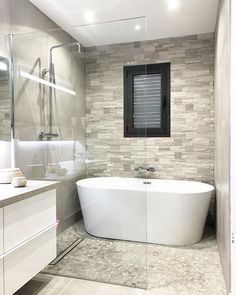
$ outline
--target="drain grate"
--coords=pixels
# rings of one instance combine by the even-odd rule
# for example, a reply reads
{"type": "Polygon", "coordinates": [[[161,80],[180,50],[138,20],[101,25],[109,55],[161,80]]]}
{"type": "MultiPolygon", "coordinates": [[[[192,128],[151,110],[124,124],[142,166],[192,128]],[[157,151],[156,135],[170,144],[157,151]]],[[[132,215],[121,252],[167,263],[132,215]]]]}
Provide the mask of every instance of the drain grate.
{"type": "Polygon", "coordinates": [[[68,247],[62,252],[52,261],[51,261],[49,265],[55,265],[62,259],[72,250],[79,244],[84,240],[80,238],[76,240],[68,247]]]}

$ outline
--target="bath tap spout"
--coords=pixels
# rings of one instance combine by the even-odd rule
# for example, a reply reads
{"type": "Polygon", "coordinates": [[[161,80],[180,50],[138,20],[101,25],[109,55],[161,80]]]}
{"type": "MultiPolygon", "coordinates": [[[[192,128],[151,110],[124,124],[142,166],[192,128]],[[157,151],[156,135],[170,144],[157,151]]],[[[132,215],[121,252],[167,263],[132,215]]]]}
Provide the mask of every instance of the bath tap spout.
{"type": "Polygon", "coordinates": [[[155,168],[151,167],[147,167],[139,166],[135,168],[135,171],[140,172],[144,172],[142,173],[147,172],[155,172],[155,168]]]}

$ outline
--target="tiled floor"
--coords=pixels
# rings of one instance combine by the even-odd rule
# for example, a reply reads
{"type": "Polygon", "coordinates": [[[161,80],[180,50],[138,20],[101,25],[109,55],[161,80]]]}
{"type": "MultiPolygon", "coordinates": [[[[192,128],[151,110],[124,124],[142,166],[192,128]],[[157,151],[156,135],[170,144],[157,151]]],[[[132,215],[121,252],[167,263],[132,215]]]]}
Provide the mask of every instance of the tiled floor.
{"type": "MultiPolygon", "coordinates": [[[[70,243],[79,238],[84,239],[73,250],[54,266],[49,266],[43,271],[50,274],[65,276],[126,286],[147,289],[162,295],[224,295],[226,294],[215,238],[212,230],[207,230],[201,242],[194,245],[181,247],[175,247],[111,240],[103,239],[99,239],[92,237],[85,232],[82,223],[78,223],[59,236],[58,240],[60,252],[67,247],[70,243]]],[[[106,288],[118,288],[115,286],[106,288]]],[[[88,282],[89,286],[93,283],[88,282]]],[[[135,292],[130,290],[128,287],[129,292],[135,292]]]]}
{"type": "Polygon", "coordinates": [[[146,265],[146,245],[139,243],[134,243],[115,241],[110,241],[103,239],[92,239],[86,238],[64,258],[54,266],[50,265],[44,270],[44,272],[55,275],[59,275],[102,282],[115,284],[133,287],[146,288],[146,274],[147,270],[146,265]]]}
{"type": "Polygon", "coordinates": [[[84,225],[82,220],[79,221],[66,230],[57,236],[57,253],[58,255],[61,253],[74,242],[79,238],[84,238],[86,237],[93,238],[93,237],[87,234],[84,228],[84,225]]]}

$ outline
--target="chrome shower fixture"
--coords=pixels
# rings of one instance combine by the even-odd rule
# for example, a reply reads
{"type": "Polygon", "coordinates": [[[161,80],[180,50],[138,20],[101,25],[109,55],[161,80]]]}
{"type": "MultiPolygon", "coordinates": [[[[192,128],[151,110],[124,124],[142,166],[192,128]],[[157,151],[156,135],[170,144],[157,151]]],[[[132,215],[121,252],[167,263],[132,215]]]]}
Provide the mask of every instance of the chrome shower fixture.
{"type": "Polygon", "coordinates": [[[49,72],[51,72],[52,64],[53,66],[52,57],[52,51],[55,49],[62,47],[67,47],[78,46],[78,52],[81,52],[81,44],[78,42],[73,42],[71,43],[59,44],[51,47],[49,51],[49,72]]]}
{"type": "MultiPolygon", "coordinates": [[[[49,74],[49,83],[56,84],[55,70],[53,62],[53,50],[58,48],[67,47],[78,46],[78,52],[81,52],[81,44],[78,42],[70,42],[72,43],[67,43],[55,45],[49,48],[49,62],[48,69],[43,69],[42,72],[42,79],[45,79],[45,75],[49,74]]],[[[48,132],[41,132],[39,135],[40,140],[42,140],[45,138],[49,139],[53,137],[57,137],[60,135],[58,134],[53,132],[52,128],[53,122],[53,118],[52,99],[53,93],[52,86],[50,86],[49,89],[49,128],[48,132]]]]}
{"type": "Polygon", "coordinates": [[[54,49],[60,48],[63,47],[67,47],[78,46],[78,52],[81,53],[81,44],[78,42],[70,42],[72,43],[67,43],[55,45],[51,47],[50,46],[49,53],[49,65],[48,69],[43,69],[42,71],[42,75],[44,78],[46,74],[49,73],[51,77],[51,75],[53,75],[52,71],[53,69],[53,63],[52,58],[53,60],[53,56],[52,54],[54,49]]]}

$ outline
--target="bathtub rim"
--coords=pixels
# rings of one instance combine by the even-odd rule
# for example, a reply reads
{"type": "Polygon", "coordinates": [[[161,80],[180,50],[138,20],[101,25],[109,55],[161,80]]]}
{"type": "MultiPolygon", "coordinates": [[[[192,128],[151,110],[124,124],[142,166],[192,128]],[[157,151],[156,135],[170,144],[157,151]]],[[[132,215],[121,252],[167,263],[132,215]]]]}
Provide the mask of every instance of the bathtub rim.
{"type": "Polygon", "coordinates": [[[106,176],[103,176],[101,177],[90,177],[86,178],[76,181],[76,186],[78,187],[92,189],[99,189],[122,191],[128,191],[126,190],[141,192],[139,191],[148,192],[153,192],[169,194],[173,194],[180,195],[178,194],[187,195],[197,195],[202,194],[213,193],[215,190],[214,186],[210,184],[204,182],[188,180],[184,180],[164,179],[144,178],[132,177],[106,176]],[[192,190],[185,191],[164,190],[151,189],[150,185],[148,189],[140,189],[134,186],[134,188],[128,187],[106,187],[98,185],[89,185],[88,181],[94,180],[98,180],[98,179],[104,181],[108,179],[120,179],[118,180],[124,179],[128,179],[130,180],[135,179],[140,180],[138,184],[144,188],[150,184],[144,184],[140,182],[142,182],[163,181],[179,183],[181,182],[190,184],[190,183],[204,187],[205,187],[205,191],[204,189],[196,191],[192,190]]]}

